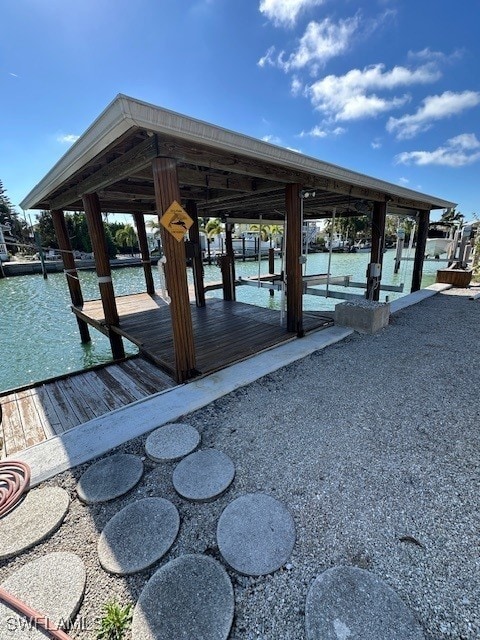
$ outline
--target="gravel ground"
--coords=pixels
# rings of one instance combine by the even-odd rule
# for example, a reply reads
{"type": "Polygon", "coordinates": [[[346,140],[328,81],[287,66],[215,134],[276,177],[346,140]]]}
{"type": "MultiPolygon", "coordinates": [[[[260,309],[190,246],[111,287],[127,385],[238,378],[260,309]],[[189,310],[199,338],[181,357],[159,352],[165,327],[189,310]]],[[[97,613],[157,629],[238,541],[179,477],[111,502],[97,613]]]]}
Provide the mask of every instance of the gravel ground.
{"type": "MultiPolygon", "coordinates": [[[[418,618],[428,640],[473,640],[480,637],[479,486],[479,427],[477,390],[480,355],[480,303],[468,300],[468,290],[452,290],[395,314],[388,328],[372,336],[356,335],[263,378],[184,418],[202,433],[202,447],[215,447],[230,455],[236,466],[236,480],[224,496],[209,504],[190,504],[176,496],[172,484],[173,463],[156,465],[146,460],[146,472],[140,485],[126,496],[103,505],[85,506],[75,496],[75,483],[88,464],[60,475],[46,484],[63,486],[73,499],[65,523],[49,540],[0,567],[0,581],[25,562],[51,551],[73,551],[82,557],[87,567],[87,588],[77,623],[89,629],[71,631],[72,638],[93,640],[95,622],[105,601],[135,602],[147,580],[159,565],[184,553],[207,553],[219,559],[215,533],[218,519],[226,504],[246,492],[263,491],[282,500],[296,520],[297,541],[289,563],[271,576],[247,578],[228,570],[235,589],[236,614],[230,640],[295,640],[304,638],[304,607],[308,587],[320,572],[338,565],[352,565],[367,569],[391,585],[418,618]],[[181,531],[169,554],[153,568],[128,578],[111,577],[100,568],[95,552],[99,533],[112,515],[136,498],[155,495],[169,498],[181,514],[181,531]]],[[[143,437],[116,450],[143,454],[143,437]]]]}

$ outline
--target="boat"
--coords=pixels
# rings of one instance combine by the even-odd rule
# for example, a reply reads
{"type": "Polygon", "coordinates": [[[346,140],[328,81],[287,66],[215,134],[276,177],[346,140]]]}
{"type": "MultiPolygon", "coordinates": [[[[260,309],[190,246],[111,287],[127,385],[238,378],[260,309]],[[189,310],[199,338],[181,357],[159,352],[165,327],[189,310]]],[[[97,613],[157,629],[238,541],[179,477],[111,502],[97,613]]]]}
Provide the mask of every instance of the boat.
{"type": "Polygon", "coordinates": [[[361,239],[354,244],[355,251],[358,252],[370,252],[372,247],[370,241],[365,239],[361,239]]]}
{"type": "Polygon", "coordinates": [[[431,223],[429,227],[425,251],[425,257],[433,257],[438,258],[442,255],[447,254],[452,246],[453,240],[453,234],[455,230],[455,226],[445,223],[431,223]]]}
{"type": "Polygon", "coordinates": [[[442,254],[447,254],[452,244],[452,238],[427,238],[425,252],[425,256],[433,256],[438,259],[442,254]]]}
{"type": "Polygon", "coordinates": [[[343,252],[348,251],[350,245],[348,240],[344,240],[342,234],[337,233],[333,233],[332,236],[326,236],[325,243],[325,251],[339,252],[343,252]]]}

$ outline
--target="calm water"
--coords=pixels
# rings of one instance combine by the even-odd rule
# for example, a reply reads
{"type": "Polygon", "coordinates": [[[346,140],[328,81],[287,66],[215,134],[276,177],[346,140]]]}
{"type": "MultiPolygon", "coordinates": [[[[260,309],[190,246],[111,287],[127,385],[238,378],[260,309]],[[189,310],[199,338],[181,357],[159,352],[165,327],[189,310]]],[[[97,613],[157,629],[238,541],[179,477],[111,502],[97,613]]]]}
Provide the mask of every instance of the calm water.
{"type": "MultiPolygon", "coordinates": [[[[80,343],[76,319],[69,309],[70,301],[64,274],[50,274],[46,282],[40,274],[0,279],[0,391],[105,362],[111,359],[108,339],[91,328],[92,343],[86,346],[80,343]]],[[[332,275],[351,275],[355,281],[364,281],[370,253],[353,254],[333,254],[331,269],[332,275]]],[[[134,293],[144,291],[145,287],[142,268],[125,268],[113,271],[114,290],[117,295],[134,293]]],[[[411,281],[412,261],[402,263],[399,274],[393,275],[394,250],[389,250],[384,257],[383,281],[389,284],[406,283],[404,294],[388,293],[390,299],[408,293],[411,281]]],[[[276,309],[280,306],[280,294],[276,293],[274,298],[270,298],[268,290],[244,286],[237,288],[237,300],[276,309]]],[[[83,271],[80,275],[85,300],[99,298],[95,272],[83,271]]],[[[307,274],[326,273],[328,265],[328,254],[313,254],[308,256],[307,274]]],[[[304,306],[306,310],[332,310],[339,300],[304,296],[304,306]]],[[[258,261],[236,263],[236,275],[250,276],[258,274],[258,261]]],[[[425,262],[422,286],[426,286],[434,282],[439,263],[425,262]]],[[[221,279],[219,267],[205,265],[205,281],[216,281],[221,279]]],[[[125,341],[125,348],[129,354],[136,353],[136,348],[125,341]]],[[[267,260],[261,262],[261,273],[267,273],[267,260]]],[[[348,289],[352,293],[361,293],[361,289],[348,289]]],[[[211,297],[221,292],[210,292],[211,297]]],[[[191,270],[187,271],[191,282],[191,270]]],[[[280,260],[276,272],[280,271],[280,260]]]]}

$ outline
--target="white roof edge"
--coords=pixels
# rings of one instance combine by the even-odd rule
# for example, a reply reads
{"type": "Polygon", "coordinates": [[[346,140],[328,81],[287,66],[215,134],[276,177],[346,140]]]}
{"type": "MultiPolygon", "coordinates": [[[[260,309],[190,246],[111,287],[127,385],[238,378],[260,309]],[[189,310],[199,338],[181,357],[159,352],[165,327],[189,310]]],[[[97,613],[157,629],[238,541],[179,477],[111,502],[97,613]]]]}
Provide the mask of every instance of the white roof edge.
{"type": "Polygon", "coordinates": [[[119,94],[86,131],[21,203],[23,209],[29,208],[44,197],[131,127],[137,127],[198,142],[218,149],[251,157],[262,161],[285,165],[290,168],[327,178],[340,180],[350,184],[384,192],[402,198],[420,201],[438,208],[453,208],[457,204],[430,195],[415,191],[362,174],[238,133],[123,95],[119,94]]]}

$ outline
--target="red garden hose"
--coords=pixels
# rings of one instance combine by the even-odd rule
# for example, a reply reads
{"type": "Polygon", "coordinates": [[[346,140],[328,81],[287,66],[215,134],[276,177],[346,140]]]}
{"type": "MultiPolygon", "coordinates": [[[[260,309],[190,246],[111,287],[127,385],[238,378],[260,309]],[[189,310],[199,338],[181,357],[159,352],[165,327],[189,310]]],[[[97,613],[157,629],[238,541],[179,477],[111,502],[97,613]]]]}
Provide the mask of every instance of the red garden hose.
{"type": "Polygon", "coordinates": [[[20,461],[4,461],[0,463],[0,519],[11,511],[18,503],[29,488],[30,480],[30,469],[28,465],[20,461]]]}
{"type": "MultiPolygon", "coordinates": [[[[30,468],[27,464],[20,461],[4,461],[0,463],[0,518],[7,515],[18,503],[29,488],[31,474],[30,468]]],[[[4,601],[8,606],[14,609],[27,618],[32,627],[41,629],[45,631],[55,640],[71,640],[71,637],[64,632],[56,628],[49,619],[33,609],[1,587],[0,588],[0,600],[4,601]]]]}
{"type": "Polygon", "coordinates": [[[2,588],[0,586],[0,599],[27,618],[28,622],[32,625],[32,628],[37,628],[47,632],[53,640],[72,640],[72,638],[60,629],[55,628],[54,624],[45,616],[36,611],[2,588]]]}

